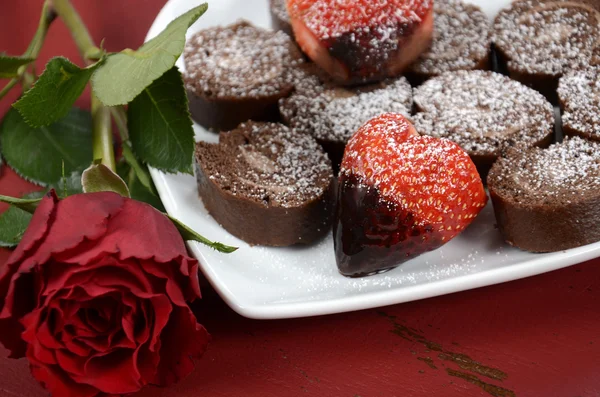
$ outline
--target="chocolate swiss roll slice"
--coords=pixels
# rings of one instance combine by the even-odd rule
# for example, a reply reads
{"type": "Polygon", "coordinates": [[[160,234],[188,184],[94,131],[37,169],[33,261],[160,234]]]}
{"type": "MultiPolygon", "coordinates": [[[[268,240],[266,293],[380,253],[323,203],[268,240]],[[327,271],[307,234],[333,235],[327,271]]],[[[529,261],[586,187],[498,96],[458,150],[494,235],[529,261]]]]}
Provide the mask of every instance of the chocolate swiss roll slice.
{"type": "Polygon", "coordinates": [[[490,36],[491,24],[486,14],[477,6],[465,3],[459,0],[436,0],[434,4],[434,16],[435,22],[432,42],[430,48],[420,56],[418,60],[410,67],[407,76],[412,83],[417,85],[430,78],[448,71],[484,69],[489,69],[490,63],[491,38],[490,36]]]}
{"type": "Polygon", "coordinates": [[[412,88],[406,78],[390,79],[374,84],[355,87],[341,87],[333,84],[317,72],[308,67],[304,67],[304,76],[298,79],[295,92],[290,97],[280,101],[280,111],[283,119],[290,127],[311,135],[321,144],[330,157],[335,169],[339,168],[347,142],[358,129],[367,121],[384,113],[399,113],[409,117],[412,107],[412,88]]]}
{"type": "Polygon", "coordinates": [[[589,66],[600,43],[600,2],[596,0],[578,0],[560,1],[538,0],[517,0],[507,9],[500,12],[495,21],[492,36],[492,40],[500,61],[511,77],[541,92],[556,103],[556,92],[559,78],[569,70],[589,66]]]}
{"type": "Polygon", "coordinates": [[[563,132],[568,135],[575,136],[579,136],[593,140],[600,141],[600,69],[596,68],[591,68],[586,70],[572,71],[563,76],[560,80],[558,91],[562,112],[563,132]]]}
{"type": "Polygon", "coordinates": [[[512,149],[492,167],[488,180],[488,186],[493,203],[498,226],[508,243],[524,250],[534,252],[554,252],[578,247],[600,241],[600,143],[572,137],[559,144],[552,145],[547,149],[533,148],[525,150],[512,149]]]}
{"type": "Polygon", "coordinates": [[[204,127],[216,130],[227,130],[235,128],[239,123],[252,119],[264,121],[277,120],[279,116],[277,105],[278,100],[289,95],[293,89],[293,68],[304,61],[302,55],[290,37],[282,32],[272,32],[255,27],[246,22],[240,22],[227,27],[217,27],[201,31],[192,37],[185,46],[184,56],[186,69],[184,79],[189,99],[192,117],[204,127]]]}
{"type": "Polygon", "coordinates": [[[230,233],[252,245],[279,246],[288,246],[296,244],[309,244],[328,233],[333,213],[334,190],[331,163],[316,141],[308,135],[298,133],[281,124],[273,123],[248,122],[229,132],[221,132],[219,144],[201,142],[196,145],[196,171],[199,193],[208,212],[230,233]]]}
{"type": "Polygon", "coordinates": [[[415,90],[414,98],[417,112],[412,118],[416,129],[419,133],[454,141],[469,153],[484,181],[490,168],[503,151],[512,146],[545,147],[552,143],[554,135],[554,118],[553,107],[540,93],[502,75],[488,71],[458,71],[445,73],[429,80],[415,90]]]}
{"type": "Polygon", "coordinates": [[[280,30],[287,34],[291,37],[293,37],[293,33],[290,16],[288,12],[287,7],[286,0],[269,0],[270,11],[272,23],[274,30],[280,30]]]}

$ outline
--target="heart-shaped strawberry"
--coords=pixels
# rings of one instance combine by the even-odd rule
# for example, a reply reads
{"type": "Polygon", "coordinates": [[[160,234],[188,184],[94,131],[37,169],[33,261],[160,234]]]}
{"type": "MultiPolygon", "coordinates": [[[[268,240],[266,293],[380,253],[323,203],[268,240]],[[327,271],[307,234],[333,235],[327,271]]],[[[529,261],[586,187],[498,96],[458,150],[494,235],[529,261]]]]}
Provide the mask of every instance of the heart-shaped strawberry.
{"type": "Polygon", "coordinates": [[[430,44],[433,33],[433,0],[286,0],[296,40],[307,55],[316,63],[341,83],[359,83],[379,80],[402,73],[430,44]]]}
{"type": "Polygon", "coordinates": [[[367,122],[350,140],[346,149],[339,176],[338,199],[334,229],[336,259],[339,270],[344,275],[353,277],[367,275],[393,268],[412,258],[440,247],[462,232],[486,205],[487,197],[481,180],[475,166],[465,151],[451,141],[418,135],[409,121],[399,114],[385,114],[367,122]]]}

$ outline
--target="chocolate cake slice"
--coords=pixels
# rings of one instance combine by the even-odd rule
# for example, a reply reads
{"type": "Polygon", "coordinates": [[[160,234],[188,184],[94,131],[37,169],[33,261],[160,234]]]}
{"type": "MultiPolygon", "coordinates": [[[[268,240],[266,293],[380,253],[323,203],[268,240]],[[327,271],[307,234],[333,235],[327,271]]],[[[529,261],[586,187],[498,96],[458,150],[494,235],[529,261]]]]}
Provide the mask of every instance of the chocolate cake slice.
{"type": "Polygon", "coordinates": [[[415,90],[415,102],[417,114],[412,117],[416,129],[419,133],[454,141],[469,153],[483,180],[494,162],[507,148],[518,145],[528,147],[538,146],[545,147],[552,143],[554,136],[554,118],[553,107],[540,93],[502,75],[488,71],[458,71],[445,73],[429,80],[415,90]]]}
{"type": "Polygon", "coordinates": [[[293,89],[294,75],[292,71],[296,65],[303,63],[303,56],[290,37],[282,32],[273,32],[261,29],[242,21],[227,27],[217,27],[201,31],[192,37],[185,46],[184,56],[186,68],[184,79],[189,98],[190,110],[193,118],[204,127],[216,130],[227,130],[235,128],[239,123],[249,120],[271,121],[279,119],[277,104],[278,100],[289,95],[293,89]]]}
{"type": "Polygon", "coordinates": [[[232,131],[221,133],[219,145],[201,142],[196,145],[196,171],[199,193],[208,211],[227,231],[252,245],[279,246],[288,246],[296,244],[309,244],[328,233],[333,213],[334,190],[331,163],[313,137],[295,132],[283,125],[274,123],[247,122],[232,131]]]}
{"type": "Polygon", "coordinates": [[[356,87],[341,87],[333,84],[312,68],[306,66],[296,85],[296,90],[290,97],[280,101],[280,111],[284,122],[293,128],[311,135],[321,144],[330,157],[335,169],[339,169],[346,144],[355,132],[367,121],[384,113],[398,113],[409,116],[412,108],[412,88],[406,78],[391,79],[374,84],[356,87]]]}
{"type": "Polygon", "coordinates": [[[600,0],[569,0],[565,1],[535,0],[517,0],[507,9],[501,11],[495,20],[492,37],[493,42],[501,63],[511,77],[543,93],[552,101],[556,102],[556,92],[559,78],[568,71],[588,66],[599,46],[600,24],[600,0]]]}
{"type": "Polygon", "coordinates": [[[527,150],[512,149],[493,166],[488,178],[488,186],[493,203],[498,225],[508,243],[524,250],[534,252],[554,252],[578,247],[600,241],[600,143],[574,137],[566,139],[563,143],[553,145],[547,149],[532,148],[527,150]]]}
{"type": "Polygon", "coordinates": [[[436,0],[434,4],[434,27],[433,38],[430,48],[420,56],[418,60],[410,67],[407,76],[412,83],[417,85],[430,78],[448,71],[486,69],[490,67],[489,62],[491,43],[490,31],[491,24],[486,14],[477,6],[458,0],[436,0]]]}
{"type": "Polygon", "coordinates": [[[568,135],[579,136],[589,139],[600,141],[600,69],[596,67],[585,70],[577,71],[572,71],[563,76],[560,80],[558,91],[562,112],[563,132],[568,135]]]}
{"type": "Polygon", "coordinates": [[[269,0],[270,11],[273,28],[276,30],[280,30],[287,34],[291,37],[293,37],[293,33],[290,16],[288,12],[287,7],[286,0],[269,0]]]}

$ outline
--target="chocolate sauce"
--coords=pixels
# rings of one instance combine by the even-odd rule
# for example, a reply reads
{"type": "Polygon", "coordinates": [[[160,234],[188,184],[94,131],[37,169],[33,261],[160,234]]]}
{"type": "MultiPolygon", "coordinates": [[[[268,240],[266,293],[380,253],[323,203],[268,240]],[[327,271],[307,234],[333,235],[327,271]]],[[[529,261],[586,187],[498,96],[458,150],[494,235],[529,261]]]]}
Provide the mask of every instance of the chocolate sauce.
{"type": "Polygon", "coordinates": [[[442,242],[433,230],[433,226],[416,224],[412,213],[401,208],[396,204],[382,198],[377,188],[367,185],[354,175],[341,174],[339,178],[338,193],[338,202],[334,227],[334,242],[337,265],[341,274],[351,277],[358,277],[370,275],[390,270],[415,257],[434,248],[441,246],[442,242]]]}

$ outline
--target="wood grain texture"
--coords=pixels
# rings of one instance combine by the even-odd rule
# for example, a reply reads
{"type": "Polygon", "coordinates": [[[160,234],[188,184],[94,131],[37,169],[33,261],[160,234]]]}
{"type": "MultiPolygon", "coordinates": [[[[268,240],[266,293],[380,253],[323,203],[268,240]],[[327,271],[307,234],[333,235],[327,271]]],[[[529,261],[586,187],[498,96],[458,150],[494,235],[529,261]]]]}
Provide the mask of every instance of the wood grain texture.
{"type": "MultiPolygon", "coordinates": [[[[204,286],[204,299],[193,308],[214,338],[209,350],[190,377],[170,389],[147,389],[133,397],[259,396],[264,397],[295,396],[471,396],[592,397],[600,394],[600,259],[559,271],[514,282],[391,307],[323,317],[275,321],[261,321],[245,319],[231,311],[210,287],[204,286]]],[[[77,0],[76,4],[98,42],[104,37],[108,50],[138,46],[164,0],[128,1],[111,0],[99,1],[77,0]]],[[[16,54],[24,49],[35,27],[35,21],[27,15],[38,11],[42,0],[3,1],[0,7],[0,51],[16,54]]],[[[7,360],[5,351],[0,347],[0,397],[41,397],[47,395],[30,376],[26,360],[7,360]]],[[[75,61],[77,54],[63,26],[52,26],[49,38],[51,44],[42,53],[43,61],[54,55],[65,55],[75,61]]],[[[21,180],[5,166],[0,172],[0,194],[18,195],[30,191],[32,186],[21,180]]],[[[10,102],[7,98],[0,105],[0,114],[4,114],[10,102]]],[[[0,250],[0,264],[5,261],[10,252],[0,250]]],[[[85,106],[90,102],[84,99],[79,105],[85,106]]]]}

